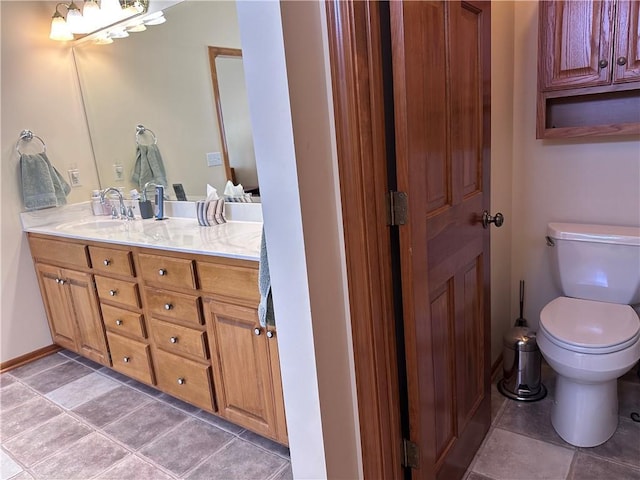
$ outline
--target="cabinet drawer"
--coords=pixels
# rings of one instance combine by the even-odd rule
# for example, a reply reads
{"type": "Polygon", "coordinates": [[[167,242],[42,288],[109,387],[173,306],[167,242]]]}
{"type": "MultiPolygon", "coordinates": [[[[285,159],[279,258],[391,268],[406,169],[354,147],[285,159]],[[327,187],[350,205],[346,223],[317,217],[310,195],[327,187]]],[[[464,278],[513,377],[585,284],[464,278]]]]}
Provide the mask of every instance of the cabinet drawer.
{"type": "Polygon", "coordinates": [[[146,338],[143,319],[143,315],[116,307],[104,304],[101,305],[104,323],[106,328],[116,333],[125,333],[129,335],[143,339],[146,338]]]}
{"type": "Polygon", "coordinates": [[[210,366],[202,364],[158,350],[154,350],[157,370],[157,383],[159,388],[171,394],[208,411],[215,411],[212,393],[211,371],[210,366]]]}
{"type": "Polygon", "coordinates": [[[118,303],[136,308],[141,307],[137,283],[129,282],[96,275],[95,278],[96,285],[100,299],[118,303]]]}
{"type": "Polygon", "coordinates": [[[89,246],[89,253],[93,269],[97,271],[114,274],[133,277],[134,273],[131,252],[123,250],[118,250],[93,246],[89,246]]]}
{"type": "Polygon", "coordinates": [[[200,302],[200,298],[196,296],[178,293],[165,290],[156,289],[145,287],[146,304],[148,309],[152,314],[166,317],[197,325],[202,324],[200,302]]]}
{"type": "Polygon", "coordinates": [[[153,379],[149,345],[117,335],[111,332],[107,331],[107,336],[112,360],[113,368],[118,371],[131,377],[149,384],[153,384],[153,379]]]}
{"type": "Polygon", "coordinates": [[[139,254],[138,258],[140,263],[141,275],[145,282],[151,283],[169,288],[196,289],[195,271],[192,260],[145,254],[139,254]]]}
{"type": "Polygon", "coordinates": [[[201,289],[205,291],[220,295],[245,299],[251,301],[259,302],[260,297],[258,287],[258,269],[204,262],[198,262],[198,270],[201,289]]]}
{"type": "Polygon", "coordinates": [[[207,360],[206,340],[204,332],[190,328],[177,325],[152,318],[150,328],[152,337],[156,347],[160,348],[169,352],[180,355],[184,354],[207,360]]]}
{"type": "Polygon", "coordinates": [[[59,264],[70,265],[86,268],[89,267],[87,252],[85,245],[41,238],[35,238],[29,235],[29,241],[32,257],[36,259],[48,261],[59,264]]]}

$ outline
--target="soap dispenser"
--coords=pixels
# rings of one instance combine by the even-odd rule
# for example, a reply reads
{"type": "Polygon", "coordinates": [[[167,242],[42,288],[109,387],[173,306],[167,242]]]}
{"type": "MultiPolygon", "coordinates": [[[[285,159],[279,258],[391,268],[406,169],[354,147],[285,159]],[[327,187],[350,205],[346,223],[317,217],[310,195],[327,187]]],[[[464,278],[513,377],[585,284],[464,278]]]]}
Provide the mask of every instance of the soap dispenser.
{"type": "Polygon", "coordinates": [[[165,220],[164,213],[164,186],[160,185],[156,185],[155,190],[156,215],[156,220],[165,220]]]}

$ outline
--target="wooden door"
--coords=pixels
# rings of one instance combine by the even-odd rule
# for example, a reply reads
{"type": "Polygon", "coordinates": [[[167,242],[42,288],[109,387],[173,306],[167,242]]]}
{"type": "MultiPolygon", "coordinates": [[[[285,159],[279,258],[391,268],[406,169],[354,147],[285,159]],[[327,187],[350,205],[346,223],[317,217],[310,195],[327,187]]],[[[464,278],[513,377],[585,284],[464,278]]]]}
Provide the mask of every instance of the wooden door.
{"type": "Polygon", "coordinates": [[[614,67],[614,83],[636,81],[640,81],[640,1],[636,0],[630,1],[619,1],[617,5],[616,18],[616,37],[613,62],[615,63],[614,67]]]}
{"type": "Polygon", "coordinates": [[[542,80],[541,90],[548,90],[611,84],[613,36],[615,5],[613,0],[592,1],[560,0],[552,1],[547,0],[539,2],[540,20],[539,33],[540,51],[545,53],[544,62],[540,62],[541,71],[539,75],[542,80]]]}
{"type": "Polygon", "coordinates": [[[61,273],[65,279],[65,285],[68,290],[74,320],[77,328],[76,345],[79,353],[94,361],[107,366],[111,366],[106,340],[104,326],[100,314],[97,295],[92,276],[92,274],[64,269],[61,273]]]}
{"type": "Polygon", "coordinates": [[[272,438],[276,437],[273,384],[265,329],[260,328],[256,309],[212,300],[205,300],[205,311],[207,328],[213,367],[215,397],[219,414],[233,422],[272,438]]]}
{"type": "Polygon", "coordinates": [[[76,332],[72,315],[63,281],[63,276],[59,268],[53,266],[37,263],[36,269],[53,341],[57,344],[72,351],[78,351],[76,340],[76,332]]]}
{"type": "Polygon", "coordinates": [[[482,227],[482,214],[489,204],[490,94],[490,2],[422,1],[418,2],[390,2],[395,123],[396,165],[399,190],[408,193],[408,222],[399,228],[410,438],[420,450],[420,465],[412,471],[414,478],[461,479],[490,426],[489,254],[489,230],[482,227]]]}

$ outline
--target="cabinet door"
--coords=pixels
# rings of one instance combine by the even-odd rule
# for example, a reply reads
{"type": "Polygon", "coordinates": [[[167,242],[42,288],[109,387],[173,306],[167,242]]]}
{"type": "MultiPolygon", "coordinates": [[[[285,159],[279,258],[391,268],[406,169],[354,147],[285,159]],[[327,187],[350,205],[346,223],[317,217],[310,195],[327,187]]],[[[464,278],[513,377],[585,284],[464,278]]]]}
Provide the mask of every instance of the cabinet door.
{"type": "Polygon", "coordinates": [[[96,292],[91,274],[69,270],[62,270],[68,292],[77,330],[76,344],[78,349],[78,353],[106,366],[111,366],[107,347],[104,326],[101,319],[96,292]]]}
{"type": "Polygon", "coordinates": [[[611,84],[613,37],[614,0],[593,1],[577,0],[557,0],[539,2],[540,14],[539,37],[540,45],[539,74],[542,90],[550,90],[611,84]]]}
{"type": "Polygon", "coordinates": [[[256,309],[238,306],[211,300],[205,300],[205,307],[207,318],[207,326],[213,367],[215,395],[219,414],[224,417],[255,432],[276,439],[273,384],[271,372],[266,333],[259,325],[256,309]]]}
{"type": "Polygon", "coordinates": [[[76,333],[72,313],[69,304],[62,273],[59,268],[43,264],[35,264],[43,300],[49,323],[53,341],[57,344],[70,350],[78,352],[78,348],[76,344],[76,333]]]}
{"type": "Polygon", "coordinates": [[[613,62],[614,79],[614,83],[618,83],[634,81],[640,81],[640,25],[639,21],[640,13],[640,1],[635,0],[631,1],[620,1],[617,5],[616,37],[613,62]]]}

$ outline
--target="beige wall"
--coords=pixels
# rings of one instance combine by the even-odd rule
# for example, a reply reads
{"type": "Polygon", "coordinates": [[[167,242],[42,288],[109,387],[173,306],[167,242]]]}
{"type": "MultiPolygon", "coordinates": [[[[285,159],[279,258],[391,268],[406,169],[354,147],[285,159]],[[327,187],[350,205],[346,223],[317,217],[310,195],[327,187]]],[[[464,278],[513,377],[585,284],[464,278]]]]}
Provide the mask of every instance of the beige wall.
{"type": "Polygon", "coordinates": [[[502,1],[492,3],[492,74],[491,135],[491,213],[501,212],[505,217],[505,224],[500,228],[491,228],[491,359],[494,363],[503,351],[502,337],[512,324],[511,299],[517,281],[511,278],[511,267],[512,233],[514,222],[512,211],[512,177],[513,153],[513,110],[514,100],[513,96],[514,22],[514,3],[502,1]]]}
{"type": "Polygon", "coordinates": [[[1,216],[2,242],[0,251],[1,295],[0,340],[0,361],[7,361],[52,343],[25,235],[21,230],[19,214],[23,209],[20,185],[19,162],[14,147],[20,132],[25,128],[31,130],[46,142],[49,159],[66,178],[68,168],[79,168],[83,187],[73,189],[67,200],[72,203],[89,199],[91,188],[97,188],[97,180],[73,62],[69,49],[48,39],[48,32],[55,2],[24,2],[2,1],[0,5],[1,17],[1,186],[1,216]]]}

